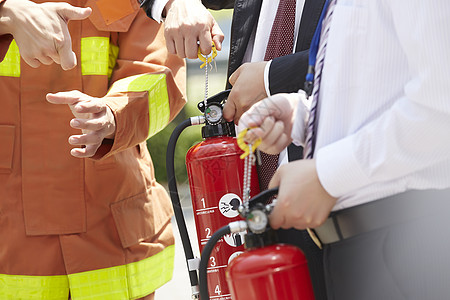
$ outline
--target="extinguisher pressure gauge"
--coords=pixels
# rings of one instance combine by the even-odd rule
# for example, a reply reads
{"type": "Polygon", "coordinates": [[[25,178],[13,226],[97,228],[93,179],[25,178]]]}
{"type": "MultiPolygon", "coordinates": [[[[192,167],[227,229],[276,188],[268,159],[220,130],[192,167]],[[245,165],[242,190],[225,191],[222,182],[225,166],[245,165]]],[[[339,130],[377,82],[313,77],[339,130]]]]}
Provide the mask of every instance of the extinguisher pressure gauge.
{"type": "Polygon", "coordinates": [[[212,124],[212,125],[220,123],[220,122],[222,119],[223,114],[222,112],[222,108],[220,105],[212,104],[210,105],[208,105],[205,110],[205,117],[208,123],[212,124]]]}
{"type": "Polygon", "coordinates": [[[265,231],[267,227],[269,222],[268,217],[268,213],[265,208],[261,205],[256,205],[254,208],[250,209],[250,211],[247,215],[246,217],[248,225],[249,230],[254,233],[258,234],[263,232],[265,231]]]}

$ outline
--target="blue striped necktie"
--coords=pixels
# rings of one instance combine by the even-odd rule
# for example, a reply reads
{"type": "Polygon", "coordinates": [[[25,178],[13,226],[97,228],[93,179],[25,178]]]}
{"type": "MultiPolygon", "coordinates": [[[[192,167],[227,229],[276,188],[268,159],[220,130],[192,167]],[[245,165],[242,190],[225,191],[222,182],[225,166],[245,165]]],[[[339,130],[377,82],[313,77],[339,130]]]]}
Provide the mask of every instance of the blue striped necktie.
{"type": "Polygon", "coordinates": [[[325,5],[324,9],[311,45],[310,52],[310,67],[308,72],[306,85],[312,84],[312,79],[313,77],[312,93],[310,97],[312,99],[310,113],[308,123],[306,130],[305,155],[305,159],[311,159],[314,153],[315,139],[315,133],[317,126],[316,114],[319,95],[320,85],[326,50],[327,43],[333,11],[335,7],[337,0],[328,0],[325,5]]]}

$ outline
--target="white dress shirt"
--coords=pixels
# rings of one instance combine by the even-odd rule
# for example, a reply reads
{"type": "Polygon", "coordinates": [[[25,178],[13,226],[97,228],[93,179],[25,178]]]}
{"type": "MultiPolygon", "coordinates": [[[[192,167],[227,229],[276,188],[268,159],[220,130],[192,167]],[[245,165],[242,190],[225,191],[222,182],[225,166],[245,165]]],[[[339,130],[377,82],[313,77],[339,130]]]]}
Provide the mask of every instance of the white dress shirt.
{"type": "MultiPolygon", "coordinates": [[[[339,198],[334,210],[353,206],[412,189],[446,188],[450,186],[450,0],[425,1],[421,0],[371,0],[338,0],[332,20],[320,89],[315,155],[319,179],[326,190],[332,195],[339,198]]],[[[292,135],[299,143],[302,139],[297,128],[292,135]]],[[[299,128],[305,124],[296,124],[299,128]]]]}

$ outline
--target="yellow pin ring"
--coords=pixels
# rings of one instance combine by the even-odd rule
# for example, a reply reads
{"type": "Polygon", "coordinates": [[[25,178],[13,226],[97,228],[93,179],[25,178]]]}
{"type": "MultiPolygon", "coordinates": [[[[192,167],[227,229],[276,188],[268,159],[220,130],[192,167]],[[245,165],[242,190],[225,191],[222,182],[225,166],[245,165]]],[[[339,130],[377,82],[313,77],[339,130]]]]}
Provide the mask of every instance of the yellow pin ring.
{"type": "Polygon", "coordinates": [[[212,50],[210,54],[205,56],[205,55],[201,53],[201,50],[199,46],[198,49],[198,58],[204,63],[199,67],[202,68],[208,63],[208,64],[212,62],[212,61],[217,55],[217,50],[215,45],[213,41],[212,46],[212,50]]]}
{"type": "MultiPolygon", "coordinates": [[[[238,134],[237,138],[237,142],[238,146],[245,152],[239,157],[242,159],[243,159],[250,154],[250,150],[249,146],[244,140],[245,135],[247,134],[248,130],[255,128],[257,127],[253,127],[251,128],[247,128],[243,130],[238,134]]],[[[252,153],[255,152],[256,148],[260,145],[262,141],[261,138],[258,138],[252,145],[252,153]]]]}

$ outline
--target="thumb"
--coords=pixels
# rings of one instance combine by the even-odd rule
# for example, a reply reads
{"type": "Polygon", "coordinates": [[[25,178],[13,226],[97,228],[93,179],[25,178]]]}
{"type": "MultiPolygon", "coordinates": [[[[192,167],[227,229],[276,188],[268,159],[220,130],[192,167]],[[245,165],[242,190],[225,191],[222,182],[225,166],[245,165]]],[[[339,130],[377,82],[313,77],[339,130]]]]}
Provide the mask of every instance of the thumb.
{"type": "Polygon", "coordinates": [[[229,80],[229,81],[232,86],[234,86],[234,85],[238,79],[240,75],[242,69],[241,67],[243,66],[240,67],[234,72],[230,75],[229,80]]]}
{"type": "Polygon", "coordinates": [[[85,8],[79,7],[75,7],[70,5],[66,5],[68,6],[61,7],[59,11],[60,16],[66,20],[66,21],[73,20],[81,20],[85,19],[91,15],[92,9],[89,7],[85,8]]]}
{"type": "Polygon", "coordinates": [[[82,93],[78,91],[71,91],[67,92],[49,93],[46,96],[46,100],[51,103],[54,104],[66,104],[73,105],[80,101],[80,97],[82,93]]]}
{"type": "Polygon", "coordinates": [[[223,115],[224,119],[230,122],[233,120],[236,110],[236,105],[234,102],[233,94],[233,90],[232,89],[227,100],[223,108],[223,115]]]}
{"type": "Polygon", "coordinates": [[[269,183],[268,188],[270,189],[275,187],[279,187],[280,183],[280,178],[281,180],[280,173],[280,169],[278,169],[273,176],[270,182],[269,183]]]}
{"type": "Polygon", "coordinates": [[[224,39],[224,35],[221,29],[216,21],[214,19],[214,23],[212,28],[211,31],[212,38],[216,46],[216,48],[219,52],[222,48],[222,43],[224,39]]]}

